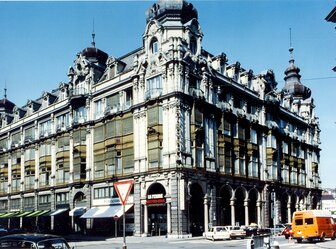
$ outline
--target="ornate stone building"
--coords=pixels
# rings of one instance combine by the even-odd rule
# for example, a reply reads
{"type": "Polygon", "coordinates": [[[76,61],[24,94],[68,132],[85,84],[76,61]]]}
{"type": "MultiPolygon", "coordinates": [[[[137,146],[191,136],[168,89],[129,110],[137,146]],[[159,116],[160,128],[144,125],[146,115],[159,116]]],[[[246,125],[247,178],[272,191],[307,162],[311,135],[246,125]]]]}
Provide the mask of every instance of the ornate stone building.
{"type": "Polygon", "coordinates": [[[319,173],[320,139],[319,124],[310,90],[300,82],[300,70],[295,64],[291,47],[289,64],[285,72],[285,84],[279,92],[273,70],[256,74],[251,70],[245,70],[239,63],[229,64],[225,54],[213,55],[201,46],[203,35],[198,19],[198,12],[191,4],[181,0],[167,1],[161,0],[146,12],[147,21],[143,38],[143,46],[119,58],[115,58],[96,48],[93,40],[92,45],[79,53],[68,73],[69,81],[61,84],[52,92],[44,92],[40,98],[28,101],[24,107],[18,107],[6,98],[1,100],[0,159],[0,222],[10,226],[27,228],[36,225],[42,230],[62,231],[105,232],[114,234],[115,229],[120,230],[123,222],[113,221],[121,216],[121,206],[113,186],[115,181],[134,180],[133,189],[126,205],[126,231],[139,236],[166,234],[172,236],[197,235],[205,231],[212,225],[219,224],[223,225],[232,224],[246,225],[253,223],[267,227],[277,223],[290,222],[294,210],[319,208],[321,195],[321,185],[319,173]]]}

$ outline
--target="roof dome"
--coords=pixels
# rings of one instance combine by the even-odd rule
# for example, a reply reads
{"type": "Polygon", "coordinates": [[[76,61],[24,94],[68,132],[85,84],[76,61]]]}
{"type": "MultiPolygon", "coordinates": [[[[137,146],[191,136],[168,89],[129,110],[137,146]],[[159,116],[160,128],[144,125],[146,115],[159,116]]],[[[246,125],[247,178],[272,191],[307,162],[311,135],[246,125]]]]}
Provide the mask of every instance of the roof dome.
{"type": "Polygon", "coordinates": [[[306,99],[310,97],[311,95],[311,90],[300,82],[301,77],[300,73],[299,75],[300,70],[294,63],[293,52],[294,48],[290,48],[289,50],[291,55],[291,57],[289,61],[289,65],[287,69],[285,71],[285,75],[284,79],[285,81],[285,85],[282,91],[285,95],[290,95],[294,97],[302,97],[300,98],[306,99]]]}
{"type": "Polygon", "coordinates": [[[84,49],[81,52],[82,55],[85,56],[86,59],[91,62],[97,62],[100,64],[105,64],[107,60],[108,56],[108,54],[99,49],[98,49],[94,47],[88,47],[84,49]]]}
{"type": "Polygon", "coordinates": [[[198,20],[198,13],[191,3],[189,3],[183,0],[159,0],[158,3],[153,4],[153,6],[146,11],[146,18],[147,22],[148,22],[153,19],[159,20],[159,21],[163,20],[167,18],[180,18],[183,24],[189,21],[194,18],[198,20]]]}
{"type": "Polygon", "coordinates": [[[4,99],[0,99],[0,113],[12,113],[13,109],[15,105],[14,103],[10,101],[6,98],[2,98],[4,99]]]}
{"type": "Polygon", "coordinates": [[[91,47],[88,47],[82,50],[81,53],[87,60],[93,63],[99,62],[97,63],[101,64],[106,64],[107,58],[108,58],[108,54],[99,49],[95,47],[95,34],[93,31],[92,36],[92,38],[91,47]]]}

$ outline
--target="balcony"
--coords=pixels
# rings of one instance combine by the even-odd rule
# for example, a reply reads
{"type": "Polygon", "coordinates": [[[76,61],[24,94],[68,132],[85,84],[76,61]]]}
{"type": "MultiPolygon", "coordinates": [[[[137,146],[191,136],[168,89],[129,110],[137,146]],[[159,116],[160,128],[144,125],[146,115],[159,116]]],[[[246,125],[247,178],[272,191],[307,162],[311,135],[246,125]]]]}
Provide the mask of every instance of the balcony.
{"type": "Polygon", "coordinates": [[[112,115],[120,111],[120,106],[121,105],[117,104],[112,106],[107,106],[105,110],[104,115],[107,116],[112,115]]]}
{"type": "Polygon", "coordinates": [[[89,92],[86,88],[81,87],[77,87],[73,89],[71,89],[69,94],[70,104],[75,107],[77,106],[81,106],[85,105],[86,100],[87,96],[88,98],[89,92]]]}
{"type": "Polygon", "coordinates": [[[147,100],[159,98],[162,94],[162,88],[153,88],[155,89],[150,89],[147,91],[146,91],[145,95],[145,99],[147,100]]]}
{"type": "Polygon", "coordinates": [[[195,98],[200,99],[204,98],[204,92],[200,89],[194,88],[190,88],[189,90],[189,94],[195,98]]]}

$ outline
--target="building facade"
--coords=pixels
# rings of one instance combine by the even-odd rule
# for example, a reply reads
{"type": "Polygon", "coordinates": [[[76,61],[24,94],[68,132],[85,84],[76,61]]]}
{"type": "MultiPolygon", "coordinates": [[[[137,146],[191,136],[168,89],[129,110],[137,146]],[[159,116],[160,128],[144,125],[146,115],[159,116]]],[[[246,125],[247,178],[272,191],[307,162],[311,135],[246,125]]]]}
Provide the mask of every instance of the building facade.
{"type": "Polygon", "coordinates": [[[113,185],[116,181],[133,180],[134,184],[126,206],[126,231],[137,236],[159,235],[178,236],[201,234],[212,225],[246,225],[253,223],[266,227],[291,221],[291,215],[295,210],[320,208],[321,184],[319,172],[320,140],[319,122],[314,111],[315,106],[309,89],[300,82],[300,70],[295,64],[291,47],[289,64],[285,72],[285,86],[278,92],[276,80],[272,69],[255,75],[252,70],[247,71],[239,63],[229,64],[226,54],[213,55],[202,47],[202,33],[197,11],[191,4],[181,0],[171,1],[161,0],[146,11],[146,23],[142,47],[116,59],[95,47],[94,38],[91,46],[78,53],[73,66],[68,70],[69,82],[60,84],[53,92],[44,92],[40,98],[28,101],[24,107],[18,107],[5,97],[0,104],[1,119],[0,140],[0,220],[5,226],[27,228],[35,226],[39,229],[57,232],[73,231],[114,233],[122,228],[120,203],[113,185]]]}

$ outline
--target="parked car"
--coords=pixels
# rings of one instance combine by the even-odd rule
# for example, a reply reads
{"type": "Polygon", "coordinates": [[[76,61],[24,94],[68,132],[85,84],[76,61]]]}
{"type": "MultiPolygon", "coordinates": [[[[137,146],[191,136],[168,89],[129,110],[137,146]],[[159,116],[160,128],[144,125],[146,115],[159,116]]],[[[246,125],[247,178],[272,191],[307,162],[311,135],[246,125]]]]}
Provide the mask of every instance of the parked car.
{"type": "Polygon", "coordinates": [[[246,231],[242,228],[239,226],[225,226],[229,232],[230,234],[230,238],[233,239],[239,238],[244,239],[246,235],[246,231]]]}
{"type": "Polygon", "coordinates": [[[258,226],[254,226],[255,225],[251,226],[247,226],[243,227],[243,229],[246,233],[246,237],[257,236],[255,235],[271,234],[271,229],[267,228],[259,228],[258,226]]]}
{"type": "Polygon", "coordinates": [[[282,233],[285,237],[287,240],[290,236],[291,238],[293,234],[292,230],[292,226],[291,224],[287,224],[282,233]]]}
{"type": "Polygon", "coordinates": [[[0,227],[0,237],[3,236],[7,235],[8,234],[8,230],[4,228],[0,227]]]}
{"type": "Polygon", "coordinates": [[[214,240],[212,241],[219,240],[230,239],[230,233],[228,229],[224,226],[212,226],[209,231],[205,233],[205,237],[208,239],[214,240]]]}
{"type": "Polygon", "coordinates": [[[0,248],[19,248],[42,249],[55,249],[53,248],[62,249],[74,249],[69,246],[69,245],[65,239],[59,236],[46,234],[11,234],[13,235],[8,235],[0,238],[0,248]]]}
{"type": "Polygon", "coordinates": [[[276,224],[275,227],[272,227],[270,228],[272,232],[272,234],[279,235],[281,235],[285,227],[285,225],[283,224],[276,224]]]}

